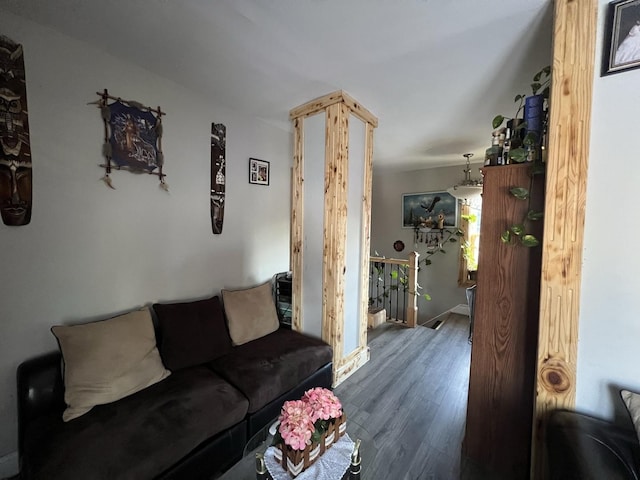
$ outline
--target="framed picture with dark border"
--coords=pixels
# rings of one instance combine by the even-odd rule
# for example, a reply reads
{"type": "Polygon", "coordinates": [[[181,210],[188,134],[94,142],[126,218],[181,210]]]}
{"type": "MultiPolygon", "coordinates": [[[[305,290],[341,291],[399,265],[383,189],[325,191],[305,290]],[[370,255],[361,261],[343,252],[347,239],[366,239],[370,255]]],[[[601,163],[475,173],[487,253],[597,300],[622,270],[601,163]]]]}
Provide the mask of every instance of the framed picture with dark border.
{"type": "Polygon", "coordinates": [[[264,185],[269,185],[270,175],[270,162],[253,158],[249,158],[249,183],[253,184],[264,185]]]}
{"type": "Polygon", "coordinates": [[[605,34],[603,53],[602,76],[640,67],[640,0],[617,0],[609,4],[605,34]]]}
{"type": "Polygon", "coordinates": [[[458,200],[446,191],[435,191],[437,192],[410,193],[402,195],[402,228],[434,229],[445,228],[457,226],[458,210],[458,200]]]}

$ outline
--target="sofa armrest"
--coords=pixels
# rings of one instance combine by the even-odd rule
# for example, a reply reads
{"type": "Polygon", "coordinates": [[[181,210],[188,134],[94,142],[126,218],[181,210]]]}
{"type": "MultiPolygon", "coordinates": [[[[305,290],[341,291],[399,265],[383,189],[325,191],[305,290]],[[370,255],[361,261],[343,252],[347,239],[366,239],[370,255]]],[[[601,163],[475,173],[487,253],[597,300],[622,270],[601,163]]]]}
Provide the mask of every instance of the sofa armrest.
{"type": "Polygon", "coordinates": [[[17,372],[18,433],[19,451],[23,450],[24,433],[28,425],[36,418],[59,411],[61,415],[65,407],[64,398],[64,386],[61,373],[61,352],[55,351],[26,361],[19,365],[17,372]]]}
{"type": "Polygon", "coordinates": [[[640,446],[635,430],[623,427],[609,422],[572,411],[558,410],[550,413],[546,428],[546,436],[548,456],[549,478],[553,480],[569,480],[573,479],[590,480],[610,480],[623,479],[640,480],[638,469],[640,465],[640,446]]]}

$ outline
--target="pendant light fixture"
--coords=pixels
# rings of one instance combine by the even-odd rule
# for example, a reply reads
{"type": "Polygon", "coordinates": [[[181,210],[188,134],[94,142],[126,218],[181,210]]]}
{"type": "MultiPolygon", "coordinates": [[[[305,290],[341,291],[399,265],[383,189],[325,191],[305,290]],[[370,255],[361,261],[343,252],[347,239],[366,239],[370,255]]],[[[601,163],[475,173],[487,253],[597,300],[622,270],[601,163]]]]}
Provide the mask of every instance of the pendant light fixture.
{"type": "Polygon", "coordinates": [[[471,169],[470,168],[470,159],[473,155],[473,153],[466,153],[462,155],[466,158],[466,168],[463,170],[465,177],[463,181],[447,189],[447,192],[458,199],[467,200],[480,195],[482,192],[482,179],[472,180],[470,176],[471,169]]]}

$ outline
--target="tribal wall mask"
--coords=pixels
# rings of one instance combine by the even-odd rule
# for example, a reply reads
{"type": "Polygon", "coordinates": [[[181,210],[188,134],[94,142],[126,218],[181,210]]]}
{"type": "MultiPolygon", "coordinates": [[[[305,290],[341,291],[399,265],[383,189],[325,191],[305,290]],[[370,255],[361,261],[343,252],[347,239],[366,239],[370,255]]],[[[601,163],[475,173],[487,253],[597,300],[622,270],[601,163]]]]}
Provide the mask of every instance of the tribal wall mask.
{"type": "Polygon", "coordinates": [[[0,213],[3,223],[10,226],[19,226],[28,224],[31,218],[32,202],[32,169],[28,119],[24,62],[22,46],[4,36],[0,36],[0,213]]]}

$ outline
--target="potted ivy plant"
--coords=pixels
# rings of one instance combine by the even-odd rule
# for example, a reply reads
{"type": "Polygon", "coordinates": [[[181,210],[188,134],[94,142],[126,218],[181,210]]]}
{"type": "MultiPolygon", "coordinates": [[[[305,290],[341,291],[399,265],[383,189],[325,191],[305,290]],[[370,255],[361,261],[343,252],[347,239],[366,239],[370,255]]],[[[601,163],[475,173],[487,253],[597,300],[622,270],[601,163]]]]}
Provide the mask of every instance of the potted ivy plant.
{"type": "MultiPolygon", "coordinates": [[[[508,227],[501,235],[502,243],[511,244],[519,243],[527,247],[534,247],[540,244],[539,239],[529,231],[530,223],[540,221],[545,214],[532,208],[532,189],[536,176],[545,174],[545,165],[539,155],[534,155],[529,176],[530,182],[528,187],[517,186],[510,189],[510,194],[518,200],[527,201],[529,206],[523,218],[508,227]]],[[[551,80],[551,66],[546,66],[534,75],[531,86],[532,95],[528,97],[518,95],[514,98],[518,105],[517,116],[529,99],[534,98],[529,103],[541,106],[548,97],[551,80]]],[[[540,147],[543,125],[528,129],[526,120],[520,125],[528,131],[522,140],[523,146],[510,150],[510,159],[515,163],[522,163],[528,160],[532,160],[531,153],[540,147]]],[[[504,122],[505,116],[499,115],[492,120],[494,128],[498,127],[504,122]]]]}

